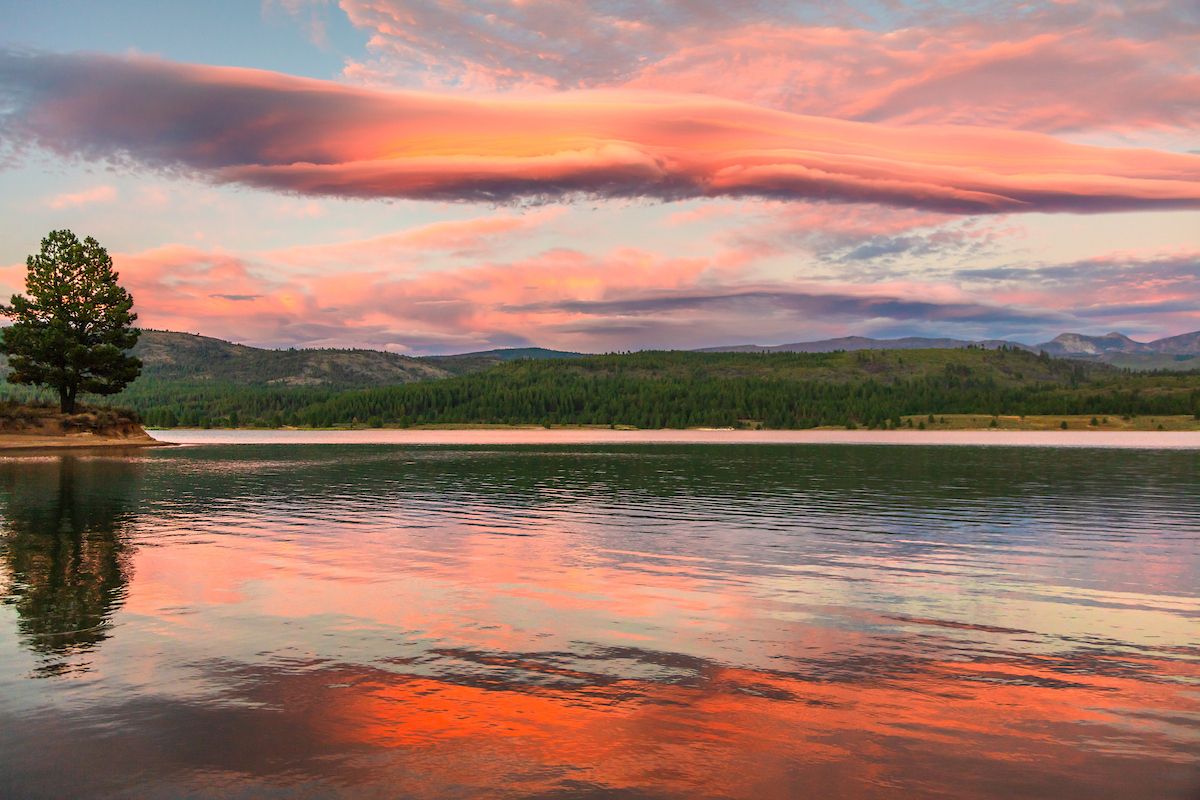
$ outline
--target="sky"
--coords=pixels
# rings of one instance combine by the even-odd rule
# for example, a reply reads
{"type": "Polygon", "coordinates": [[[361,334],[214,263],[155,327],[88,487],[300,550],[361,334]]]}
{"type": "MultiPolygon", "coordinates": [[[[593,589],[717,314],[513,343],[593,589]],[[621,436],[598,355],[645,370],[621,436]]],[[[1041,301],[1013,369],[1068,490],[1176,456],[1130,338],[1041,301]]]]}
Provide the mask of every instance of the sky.
{"type": "Polygon", "coordinates": [[[0,2],[0,297],[22,289],[26,259],[50,230],[67,228],[107,246],[145,327],[187,331],[265,347],[365,347],[417,355],[533,345],[590,352],[796,342],[844,335],[1000,338],[1037,344],[1065,331],[1097,334],[1118,330],[1143,341],[1200,329],[1200,5],[1193,0],[1132,2],[891,0],[816,3],[698,0],[281,0],[0,2]]]}

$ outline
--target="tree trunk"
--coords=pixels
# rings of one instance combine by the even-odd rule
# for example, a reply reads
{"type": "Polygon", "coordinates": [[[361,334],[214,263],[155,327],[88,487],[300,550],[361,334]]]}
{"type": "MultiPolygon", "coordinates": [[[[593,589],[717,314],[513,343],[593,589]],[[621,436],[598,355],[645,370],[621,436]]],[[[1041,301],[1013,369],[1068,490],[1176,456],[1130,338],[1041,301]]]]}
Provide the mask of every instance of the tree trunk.
{"type": "Polygon", "coordinates": [[[67,414],[75,413],[75,392],[64,387],[60,387],[59,391],[60,399],[60,409],[62,413],[67,414]]]}

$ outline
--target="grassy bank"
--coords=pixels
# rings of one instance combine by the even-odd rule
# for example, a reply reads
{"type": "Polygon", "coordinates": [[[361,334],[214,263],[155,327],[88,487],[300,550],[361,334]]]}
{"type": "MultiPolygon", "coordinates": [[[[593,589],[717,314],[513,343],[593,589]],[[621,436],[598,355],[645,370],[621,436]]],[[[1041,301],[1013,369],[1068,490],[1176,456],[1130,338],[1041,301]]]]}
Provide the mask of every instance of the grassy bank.
{"type": "MultiPolygon", "coordinates": [[[[927,414],[902,417],[898,426],[882,426],[896,430],[953,431],[957,430],[1046,431],[1119,431],[1142,432],[1200,431],[1200,420],[1188,415],[1124,418],[1084,415],[1042,415],[1022,417],[1011,415],[946,414],[933,416],[935,421],[930,422],[927,414]]],[[[301,426],[239,426],[242,430],[352,431],[370,430],[459,431],[602,430],[630,431],[663,429],[645,429],[630,425],[562,424],[434,423],[403,426],[391,425],[378,426],[353,423],[323,427],[301,426]]],[[[748,424],[739,428],[727,427],[696,426],[677,430],[772,430],[764,427],[748,424]]],[[[847,427],[830,425],[811,428],[815,430],[843,430],[847,427]]],[[[206,428],[177,426],[181,430],[202,430],[206,428]]]]}
{"type": "Polygon", "coordinates": [[[996,417],[974,414],[951,414],[947,415],[916,415],[903,418],[903,426],[933,430],[973,430],[990,429],[1036,431],[1046,430],[1115,431],[1200,431],[1200,420],[1193,415],[1136,416],[1132,417],[1101,415],[1034,415],[1030,416],[1002,415],[996,417]],[[931,422],[927,416],[935,417],[931,422]]]}

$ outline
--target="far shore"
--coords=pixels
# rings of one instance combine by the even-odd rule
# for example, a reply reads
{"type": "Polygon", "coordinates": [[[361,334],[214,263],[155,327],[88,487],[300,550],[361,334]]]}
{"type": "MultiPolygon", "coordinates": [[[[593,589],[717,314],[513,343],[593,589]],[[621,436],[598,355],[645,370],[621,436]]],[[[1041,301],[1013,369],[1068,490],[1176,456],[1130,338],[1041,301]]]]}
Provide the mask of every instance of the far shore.
{"type": "Polygon", "coordinates": [[[1151,449],[1200,449],[1200,431],[1108,431],[1098,430],[1018,431],[998,429],[966,430],[856,430],[834,429],[793,430],[745,430],[689,429],[626,430],[606,428],[478,427],[474,428],[430,428],[329,430],[175,429],[150,431],[160,441],[178,445],[237,444],[354,444],[490,446],[509,445],[704,444],[809,444],[868,445],[1076,447],[1151,449]]]}
{"type": "Polygon", "coordinates": [[[33,454],[49,451],[107,450],[202,444],[366,444],[484,446],[515,445],[734,444],[782,444],[1073,447],[1200,450],[1200,421],[1187,417],[1130,418],[1110,417],[1033,417],[961,415],[904,418],[902,427],[890,429],[821,428],[802,430],[771,430],[740,428],[639,429],[623,426],[462,424],[399,428],[269,429],[247,428],[181,428],[145,430],[132,420],[87,431],[64,425],[62,415],[44,409],[40,418],[25,430],[0,431],[0,455],[33,454]]]}

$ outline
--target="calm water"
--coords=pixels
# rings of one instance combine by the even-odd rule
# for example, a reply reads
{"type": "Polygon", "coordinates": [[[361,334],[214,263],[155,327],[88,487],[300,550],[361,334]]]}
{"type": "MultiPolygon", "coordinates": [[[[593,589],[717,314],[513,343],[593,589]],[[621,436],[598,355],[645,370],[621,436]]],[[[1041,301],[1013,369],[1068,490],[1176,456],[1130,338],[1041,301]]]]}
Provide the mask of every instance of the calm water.
{"type": "Polygon", "coordinates": [[[476,448],[242,445],[183,448],[124,455],[0,458],[0,796],[19,797],[1058,798],[1195,798],[1200,780],[1200,454],[1185,451],[809,446],[629,446],[476,448]]]}

